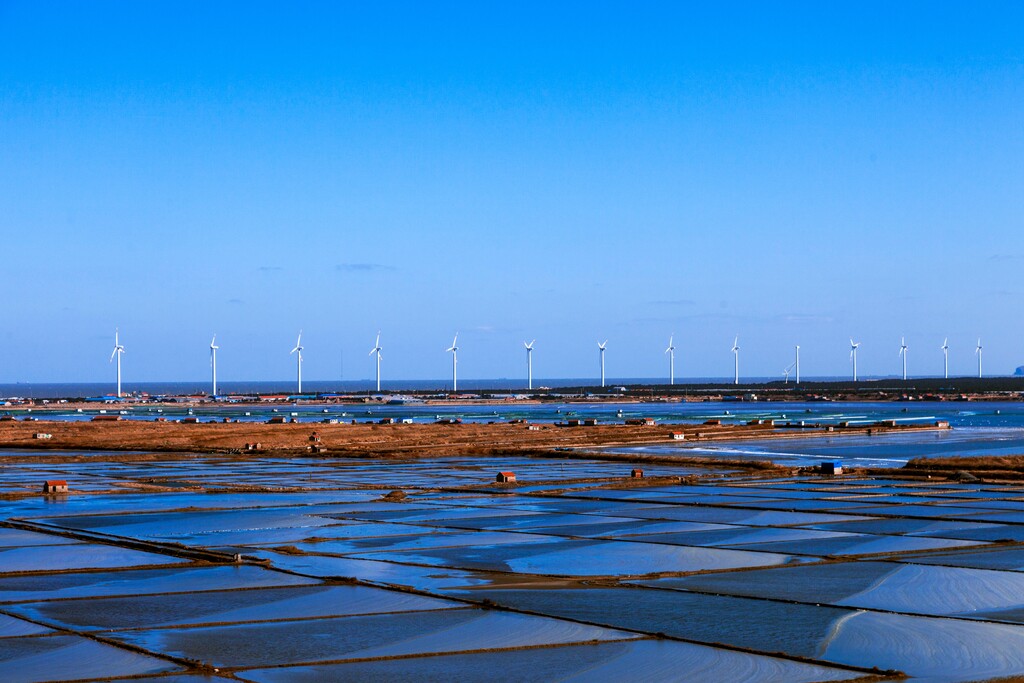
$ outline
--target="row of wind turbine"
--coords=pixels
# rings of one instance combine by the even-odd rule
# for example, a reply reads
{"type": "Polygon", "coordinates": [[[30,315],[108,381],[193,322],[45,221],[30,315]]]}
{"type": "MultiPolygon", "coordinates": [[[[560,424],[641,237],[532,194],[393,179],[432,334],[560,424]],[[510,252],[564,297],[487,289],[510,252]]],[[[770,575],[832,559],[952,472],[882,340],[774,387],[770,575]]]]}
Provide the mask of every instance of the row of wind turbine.
{"type": "MultiPolygon", "coordinates": [[[[117,377],[117,398],[122,397],[122,381],[121,358],[126,349],[119,341],[119,329],[115,329],[115,343],[109,362],[116,361],[117,377]]],[[[289,353],[296,354],[297,392],[302,393],[302,352],[304,348],[301,343],[302,330],[300,330],[296,343],[289,353]]],[[[382,348],[380,344],[381,333],[378,331],[374,346],[368,354],[376,357],[376,391],[381,391],[381,372],[382,348]]],[[[212,382],[212,395],[217,397],[217,352],[220,347],[216,343],[216,334],[214,334],[209,346],[211,356],[212,382]]],[[[446,352],[452,353],[452,390],[457,392],[458,338],[457,332],[446,352]]],[[[800,346],[796,344],[794,361],[783,370],[787,385],[791,373],[795,372],[795,383],[800,384],[800,346]]],[[[674,385],[675,371],[674,333],[670,337],[665,353],[669,358],[669,384],[674,385]]],[[[598,343],[601,387],[606,387],[605,360],[608,340],[598,343]]],[[[861,344],[850,338],[850,359],[852,367],[852,381],[858,381],[857,355],[861,344]]],[[[524,344],[527,355],[527,366],[528,388],[533,389],[532,356],[536,339],[524,344]]],[[[902,379],[908,380],[907,360],[909,347],[902,336],[899,348],[899,355],[902,361],[902,379]]],[[[739,338],[737,334],[730,350],[734,355],[734,384],[739,384],[739,338]]],[[[948,353],[950,348],[947,337],[940,348],[943,354],[943,377],[949,379],[948,353]]],[[[983,346],[979,337],[976,347],[978,377],[982,378],[982,362],[983,346]]]]}

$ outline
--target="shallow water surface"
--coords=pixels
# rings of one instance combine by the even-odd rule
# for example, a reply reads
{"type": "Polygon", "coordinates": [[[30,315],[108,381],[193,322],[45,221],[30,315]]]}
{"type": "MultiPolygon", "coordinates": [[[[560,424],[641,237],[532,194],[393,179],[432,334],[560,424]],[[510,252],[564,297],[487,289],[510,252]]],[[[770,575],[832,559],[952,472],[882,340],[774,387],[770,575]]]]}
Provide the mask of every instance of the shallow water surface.
{"type": "Polygon", "coordinates": [[[244,678],[260,683],[311,683],[328,680],[345,680],[387,683],[404,680],[426,683],[448,683],[452,681],[490,683],[499,671],[501,680],[519,683],[547,683],[551,681],[623,681],[630,680],[729,683],[805,683],[859,678],[861,674],[809,664],[681,642],[641,640],[530,650],[447,655],[430,657],[246,671],[244,678]]]}
{"type": "Polygon", "coordinates": [[[250,666],[461,651],[635,638],[634,634],[558,620],[515,614],[463,608],[440,611],[382,616],[361,616],[276,623],[200,628],[111,633],[114,638],[145,648],[211,663],[216,666],[250,666]]]}
{"type": "Polygon", "coordinates": [[[123,629],[192,624],[203,624],[352,615],[444,609],[463,606],[457,603],[438,599],[362,586],[316,586],[208,592],[191,599],[178,595],[162,595],[20,604],[7,608],[29,618],[80,630],[123,629]]]}
{"type": "Polygon", "coordinates": [[[71,569],[95,569],[183,563],[187,560],[109,545],[81,544],[46,546],[31,546],[20,548],[0,548],[0,571],[7,572],[38,571],[53,571],[71,569]]]}
{"type": "Polygon", "coordinates": [[[7,683],[29,683],[43,679],[62,680],[141,675],[182,670],[179,666],[166,661],[76,636],[59,635],[53,636],[0,639],[0,679],[7,683]]]}
{"type": "Polygon", "coordinates": [[[354,557],[486,571],[495,571],[556,576],[631,576],[662,572],[685,572],[778,565],[799,560],[787,555],[767,552],[749,552],[716,548],[684,547],[615,541],[558,540],[554,542],[478,548],[445,548],[360,554],[354,557]]]}
{"type": "Polygon", "coordinates": [[[315,580],[246,565],[231,565],[211,567],[200,566],[159,569],[139,569],[109,572],[91,572],[18,576],[0,576],[0,602],[27,601],[87,597],[204,591],[221,589],[300,585],[316,583],[315,580]]]}

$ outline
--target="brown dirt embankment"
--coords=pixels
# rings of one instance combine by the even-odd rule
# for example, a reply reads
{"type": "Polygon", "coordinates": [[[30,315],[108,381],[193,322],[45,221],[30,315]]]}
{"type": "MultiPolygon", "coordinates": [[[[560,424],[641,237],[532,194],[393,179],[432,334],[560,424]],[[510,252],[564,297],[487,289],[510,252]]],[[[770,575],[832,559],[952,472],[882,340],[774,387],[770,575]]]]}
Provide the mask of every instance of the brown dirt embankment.
{"type": "Polygon", "coordinates": [[[922,476],[936,476],[969,479],[973,477],[990,481],[1015,481],[1024,480],[1024,455],[1009,455],[1007,456],[972,456],[932,458],[919,458],[911,460],[901,469],[901,473],[922,476]]]}
{"type": "Polygon", "coordinates": [[[414,457],[510,455],[565,456],[566,450],[673,443],[672,432],[683,432],[686,443],[695,441],[779,438],[802,436],[855,434],[932,429],[936,427],[867,425],[828,432],[823,428],[778,431],[768,424],[732,425],[674,425],[640,426],[616,424],[572,427],[540,425],[538,429],[528,429],[526,424],[404,424],[240,423],[206,422],[196,424],[138,421],[77,422],[42,421],[0,421],[0,448],[59,450],[244,453],[247,443],[260,443],[260,451],[281,454],[304,454],[314,445],[324,449],[324,455],[338,457],[414,457]],[[51,434],[49,439],[34,438],[37,433],[51,434]],[[320,441],[309,440],[315,431],[320,441]]]}

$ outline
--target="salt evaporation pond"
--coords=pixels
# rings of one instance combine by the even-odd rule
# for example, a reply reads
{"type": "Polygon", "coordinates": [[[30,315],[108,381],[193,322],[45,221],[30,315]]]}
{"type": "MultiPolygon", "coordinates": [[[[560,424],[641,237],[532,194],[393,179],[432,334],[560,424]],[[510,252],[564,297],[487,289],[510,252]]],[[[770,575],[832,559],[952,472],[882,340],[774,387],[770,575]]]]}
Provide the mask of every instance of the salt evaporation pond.
{"type": "MultiPolygon", "coordinates": [[[[624,462],[458,458],[393,461],[260,457],[257,462],[218,456],[154,454],[143,461],[124,463],[93,456],[86,463],[46,463],[45,476],[90,477],[99,487],[122,486],[124,493],[82,491],[58,503],[32,492],[13,496],[4,512],[19,525],[0,528],[0,580],[1,668],[86,642],[84,676],[215,683],[227,669],[236,680],[492,680],[497,670],[505,680],[851,680],[874,667],[903,670],[916,680],[968,680],[1023,674],[1024,554],[1013,543],[1024,530],[1024,487],[883,478],[749,475],[660,464],[657,471],[687,483],[627,481],[624,462]],[[199,482],[197,491],[131,493],[135,486],[163,475],[174,481],[199,482]],[[517,470],[523,486],[494,488],[493,469],[517,470]],[[306,482],[316,491],[285,493],[270,490],[283,482],[306,482]],[[205,493],[203,483],[247,487],[244,493],[205,493]],[[392,488],[409,494],[403,503],[381,498],[392,488]],[[88,661],[107,662],[93,673],[88,661]]],[[[12,462],[20,486],[45,471],[12,462]]]]}
{"type": "Polygon", "coordinates": [[[505,590],[499,587],[482,587],[471,591],[473,595],[525,610],[636,630],[648,633],[664,633],[670,636],[710,644],[720,643],[763,652],[782,652],[812,659],[820,655],[823,644],[835,624],[853,612],[847,608],[793,604],[724,596],[718,596],[630,587],[527,590],[505,590]]]}
{"type": "Polygon", "coordinates": [[[726,549],[672,546],[611,541],[561,540],[554,539],[535,543],[475,548],[441,548],[397,553],[393,552],[363,553],[353,557],[478,570],[560,576],[629,576],[671,571],[684,572],[767,566],[799,561],[788,555],[764,552],[745,552],[726,549]]]}
{"type": "Polygon", "coordinates": [[[423,683],[448,683],[452,681],[490,683],[499,671],[501,679],[529,683],[547,683],[551,681],[624,681],[628,680],[751,683],[805,683],[859,679],[861,674],[777,658],[741,653],[689,643],[646,640],[513,651],[434,656],[422,661],[403,659],[246,671],[246,678],[258,683],[312,683],[328,680],[347,680],[386,683],[402,680],[413,680],[423,683]]]}
{"type": "Polygon", "coordinates": [[[149,627],[253,621],[261,621],[271,617],[275,619],[291,619],[448,609],[462,605],[445,600],[360,586],[312,586],[207,592],[203,594],[201,600],[185,600],[179,595],[155,595],[71,601],[57,601],[13,605],[9,610],[26,618],[86,631],[135,629],[149,627]]]}
{"type": "Polygon", "coordinates": [[[0,638],[33,635],[37,635],[42,633],[53,632],[48,628],[35,623],[4,614],[0,614],[0,638]]]}
{"type": "Polygon", "coordinates": [[[265,665],[315,661],[403,656],[421,654],[537,646],[637,638],[635,634],[552,619],[460,607],[423,613],[349,617],[231,626],[122,632],[110,636],[137,646],[210,663],[219,667],[265,665]]]}
{"type": "Polygon", "coordinates": [[[181,671],[182,667],[160,659],[75,636],[55,635],[55,636],[8,638],[0,639],[0,679],[7,683],[29,683],[42,680],[73,680],[154,674],[173,671],[181,671]]]}
{"type": "Polygon", "coordinates": [[[152,565],[175,564],[183,561],[177,558],[109,545],[83,544],[44,546],[29,546],[22,548],[0,548],[0,568],[6,572],[22,572],[51,570],[55,565],[65,569],[97,569],[152,565]]]}
{"type": "MultiPolygon", "coordinates": [[[[64,573],[21,576],[0,576],[0,603],[8,602],[122,595],[191,592],[232,588],[237,589],[308,584],[317,582],[299,576],[269,571],[244,565],[240,566],[191,567],[145,570],[141,569],[112,572],[64,573]]],[[[52,568],[63,570],[59,563],[52,568]]]]}
{"type": "Polygon", "coordinates": [[[1024,609],[1024,574],[952,567],[872,561],[868,562],[806,565],[746,572],[659,579],[639,582],[646,586],[820,604],[901,612],[920,615],[953,616],[1015,621],[1019,619],[995,617],[996,612],[1024,609]]]}

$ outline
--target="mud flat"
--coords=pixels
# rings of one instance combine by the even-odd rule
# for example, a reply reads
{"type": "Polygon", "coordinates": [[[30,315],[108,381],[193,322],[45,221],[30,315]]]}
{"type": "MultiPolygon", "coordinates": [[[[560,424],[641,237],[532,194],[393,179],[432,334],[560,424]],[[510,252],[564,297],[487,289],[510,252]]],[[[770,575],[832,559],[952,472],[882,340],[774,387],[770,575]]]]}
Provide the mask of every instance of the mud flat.
{"type": "Polygon", "coordinates": [[[904,469],[909,474],[916,474],[922,476],[953,476],[967,481],[978,479],[1007,481],[1008,480],[1024,480],[1024,454],[1020,455],[969,457],[924,458],[909,461],[904,469]]]}
{"type": "Polygon", "coordinates": [[[196,423],[130,420],[91,422],[72,422],[56,420],[0,421],[0,448],[69,451],[79,450],[247,453],[254,451],[299,454],[315,451],[324,455],[366,457],[433,457],[467,455],[527,454],[542,455],[600,447],[674,443],[673,433],[680,433],[686,442],[705,441],[787,438],[818,435],[852,435],[917,432],[948,429],[948,425],[883,423],[851,426],[775,426],[771,422],[757,421],[753,424],[667,424],[648,426],[605,424],[586,426],[529,425],[524,423],[404,424],[339,423],[333,424],[302,422],[277,424],[205,421],[196,423]]]}

